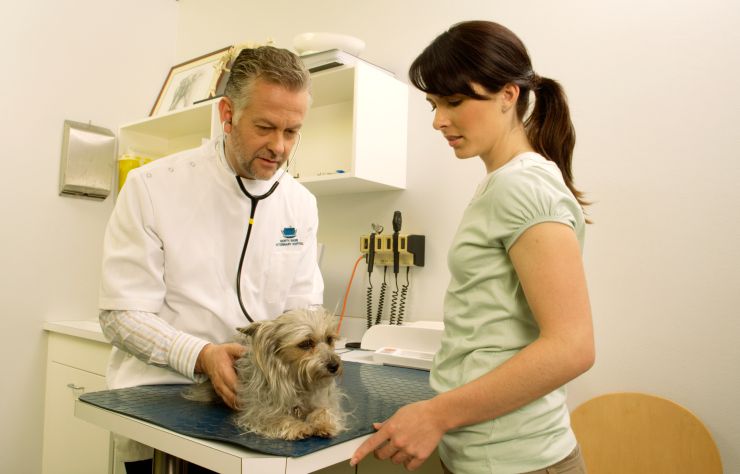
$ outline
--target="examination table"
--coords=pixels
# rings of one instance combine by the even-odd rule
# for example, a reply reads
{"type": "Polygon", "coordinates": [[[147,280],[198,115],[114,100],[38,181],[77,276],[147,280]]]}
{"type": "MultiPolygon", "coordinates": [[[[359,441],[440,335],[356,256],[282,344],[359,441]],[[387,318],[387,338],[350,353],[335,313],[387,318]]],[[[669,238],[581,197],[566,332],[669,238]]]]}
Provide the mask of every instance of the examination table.
{"type": "Polygon", "coordinates": [[[224,405],[194,402],[185,399],[180,395],[185,385],[144,386],[82,394],[74,407],[76,416],[103,428],[151,446],[155,449],[155,472],[165,463],[172,465],[174,460],[183,459],[223,474],[254,473],[308,473],[347,460],[358,446],[374,431],[371,423],[385,420],[403,405],[416,401],[430,398],[435,395],[428,383],[428,371],[345,361],[343,374],[337,382],[347,396],[343,404],[349,413],[347,430],[334,438],[327,439],[315,437],[297,441],[270,440],[251,433],[241,434],[231,420],[233,412],[224,405]]]}

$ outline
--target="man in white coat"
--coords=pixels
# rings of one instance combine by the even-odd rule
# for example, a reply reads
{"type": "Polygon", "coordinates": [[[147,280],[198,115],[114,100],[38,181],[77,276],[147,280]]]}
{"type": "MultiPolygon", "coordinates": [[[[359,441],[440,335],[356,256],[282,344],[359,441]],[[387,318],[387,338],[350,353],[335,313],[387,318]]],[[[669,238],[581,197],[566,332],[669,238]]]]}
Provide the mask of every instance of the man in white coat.
{"type": "MultiPolygon", "coordinates": [[[[289,309],[322,304],[323,284],[317,261],[317,240],[318,216],[315,197],[283,169],[300,140],[299,132],[310,104],[310,75],[298,57],[287,50],[267,46],[243,50],[235,60],[218,110],[224,134],[196,148],[162,158],[129,173],[105,233],[100,300],[100,322],[104,333],[114,346],[107,375],[109,389],[151,384],[186,383],[210,378],[225,403],[234,408],[236,376],[232,363],[243,353],[240,345],[229,342],[237,327],[276,316],[289,309]]],[[[122,441],[116,449],[123,461],[135,461],[151,457],[151,450],[122,441]]]]}

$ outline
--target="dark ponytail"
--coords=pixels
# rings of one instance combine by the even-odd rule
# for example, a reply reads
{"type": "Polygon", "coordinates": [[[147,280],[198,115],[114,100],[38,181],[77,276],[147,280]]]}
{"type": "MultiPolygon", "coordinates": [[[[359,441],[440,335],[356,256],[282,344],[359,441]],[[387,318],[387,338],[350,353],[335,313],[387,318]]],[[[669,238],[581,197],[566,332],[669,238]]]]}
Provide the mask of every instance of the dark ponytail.
{"type": "Polygon", "coordinates": [[[517,105],[518,118],[523,121],[529,106],[529,92],[534,91],[535,103],[531,113],[523,123],[530,143],[536,151],[559,166],[566,185],[582,207],[588,205],[580,191],[575,188],[572,171],[572,157],[575,144],[575,131],[571,120],[566,96],[561,86],[554,80],[537,76],[534,72],[525,46],[514,33],[502,25],[488,21],[469,21],[456,24],[436,38],[413,62],[409,71],[409,79],[416,88],[427,93],[442,96],[461,94],[477,99],[485,99],[473,90],[472,83],[476,83],[493,93],[499,92],[506,84],[515,84],[521,89],[517,105]]]}
{"type": "Polygon", "coordinates": [[[582,192],[575,188],[572,170],[572,157],[576,139],[575,132],[570,116],[566,95],[563,89],[557,81],[533,74],[530,82],[535,98],[534,107],[524,123],[526,133],[530,143],[537,152],[558,165],[566,184],[582,207],[589,204],[584,198],[582,192]]]}

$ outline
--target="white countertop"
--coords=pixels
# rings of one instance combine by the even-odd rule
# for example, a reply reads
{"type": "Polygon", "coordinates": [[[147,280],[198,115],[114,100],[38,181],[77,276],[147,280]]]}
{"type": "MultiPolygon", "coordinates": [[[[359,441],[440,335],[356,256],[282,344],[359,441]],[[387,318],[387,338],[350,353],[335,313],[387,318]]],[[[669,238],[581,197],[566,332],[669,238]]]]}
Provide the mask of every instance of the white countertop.
{"type": "MultiPolygon", "coordinates": [[[[103,334],[97,319],[92,320],[78,320],[48,321],[43,324],[43,329],[47,331],[79,337],[85,339],[106,343],[109,342],[103,334]]],[[[373,360],[374,351],[362,350],[352,350],[344,349],[344,340],[340,340],[337,346],[337,352],[343,360],[357,362],[375,364],[380,363],[373,360]]]]}
{"type": "Polygon", "coordinates": [[[49,331],[69,335],[100,342],[107,343],[107,339],[103,335],[98,319],[92,320],[78,320],[56,321],[48,321],[43,324],[43,329],[49,331]]]}

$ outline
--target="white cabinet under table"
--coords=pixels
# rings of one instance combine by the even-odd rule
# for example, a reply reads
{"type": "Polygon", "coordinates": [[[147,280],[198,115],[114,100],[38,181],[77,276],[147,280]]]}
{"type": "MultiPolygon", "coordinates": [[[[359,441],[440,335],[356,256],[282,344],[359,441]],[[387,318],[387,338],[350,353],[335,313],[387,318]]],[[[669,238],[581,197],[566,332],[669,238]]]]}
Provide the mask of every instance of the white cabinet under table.
{"type": "Polygon", "coordinates": [[[63,330],[67,333],[55,332],[60,326],[47,323],[48,337],[47,370],[46,379],[42,469],[44,474],[97,474],[109,472],[111,464],[110,436],[108,431],[74,417],[74,405],[77,398],[81,393],[106,389],[105,373],[110,347],[99,334],[98,341],[84,334],[87,330],[84,326],[93,324],[88,321],[80,321],[78,327],[66,326],[63,330]]]}

